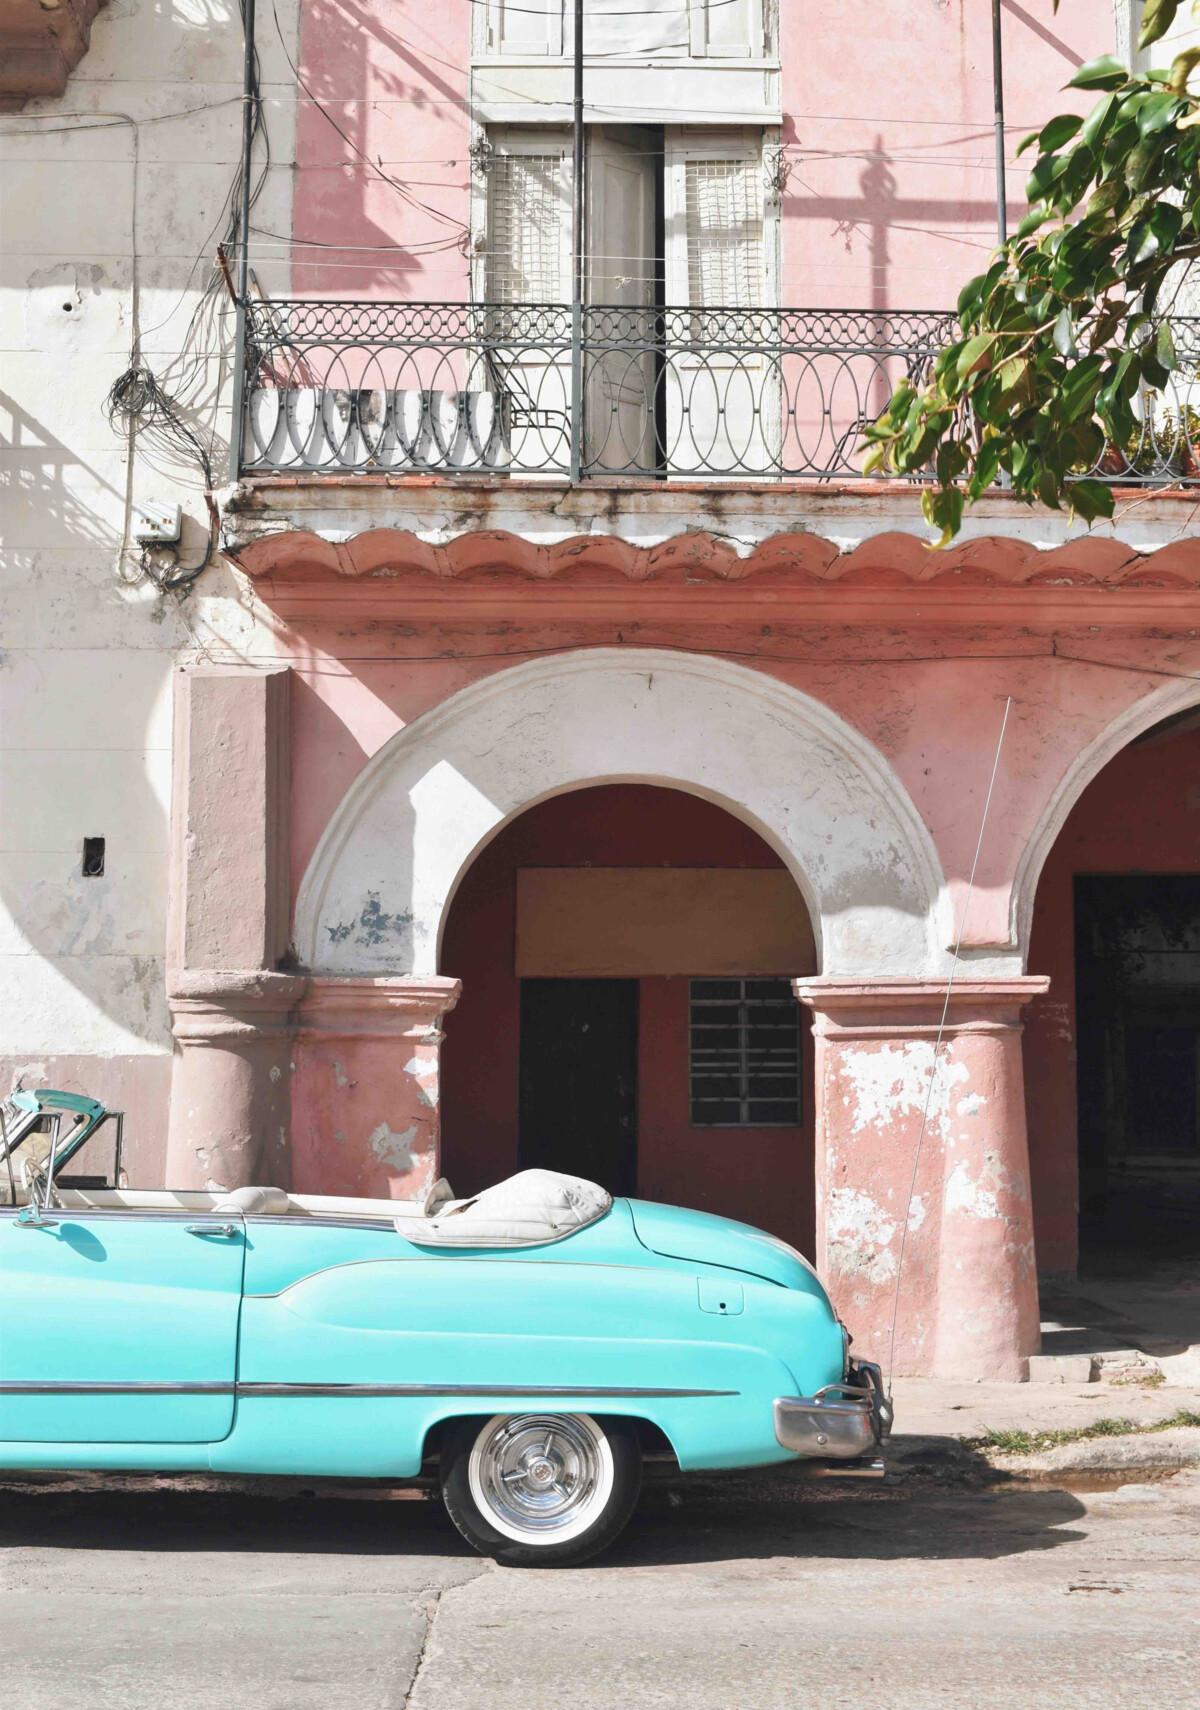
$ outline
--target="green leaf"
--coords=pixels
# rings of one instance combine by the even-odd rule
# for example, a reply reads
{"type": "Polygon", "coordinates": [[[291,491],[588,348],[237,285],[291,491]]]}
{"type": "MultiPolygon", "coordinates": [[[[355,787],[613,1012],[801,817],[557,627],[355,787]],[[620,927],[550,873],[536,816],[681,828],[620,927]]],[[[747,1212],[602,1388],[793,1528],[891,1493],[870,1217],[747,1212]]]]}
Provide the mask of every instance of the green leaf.
{"type": "Polygon", "coordinates": [[[956,365],[957,376],[961,379],[978,370],[991,366],[992,348],[998,336],[995,332],[978,335],[967,341],[960,351],[956,365]]]}
{"type": "Polygon", "coordinates": [[[1127,252],[1129,266],[1136,267],[1160,254],[1168,254],[1174,249],[1182,224],[1182,210],[1168,203],[1159,202],[1152,210],[1148,218],[1134,227],[1130,234],[1127,252]]]}
{"type": "Polygon", "coordinates": [[[1125,197],[1127,193],[1123,180],[1114,178],[1100,184],[1088,202],[1085,211],[1085,218],[1091,219],[1097,215],[1112,211],[1125,197]]]}
{"type": "Polygon", "coordinates": [[[1077,514],[1088,524],[1097,517],[1112,518],[1114,503],[1112,490],[1107,484],[1094,478],[1088,477],[1071,482],[1068,489],[1072,514],[1077,514]]]}
{"type": "Polygon", "coordinates": [[[941,550],[953,539],[961,526],[964,504],[964,494],[958,487],[949,489],[927,490],[922,496],[922,512],[929,525],[941,528],[942,534],[932,549],[941,550]]]}
{"type": "Polygon", "coordinates": [[[1052,334],[1054,347],[1062,356],[1070,358],[1078,354],[1074,336],[1072,314],[1069,307],[1064,307],[1058,316],[1052,334]]]}
{"type": "Polygon", "coordinates": [[[1191,48],[1182,52],[1173,60],[1170,70],[1170,88],[1181,96],[1186,90],[1189,79],[1197,64],[1200,64],[1200,48],[1191,48]]]}
{"type": "Polygon", "coordinates": [[[1141,27],[1138,38],[1138,48],[1143,49],[1153,44],[1164,36],[1174,21],[1178,6],[1178,0],[1146,0],[1143,11],[1141,27]]]}
{"type": "Polygon", "coordinates": [[[1155,340],[1155,354],[1160,365],[1169,372],[1174,371],[1178,366],[1170,320],[1164,320],[1159,326],[1155,340]]]}
{"type": "Polygon", "coordinates": [[[1052,119],[1044,126],[1039,135],[1040,149],[1041,153],[1056,153],[1080,130],[1082,122],[1079,116],[1071,114],[1061,114],[1052,119]]]}
{"type": "Polygon", "coordinates": [[[1058,399],[1058,413],[1061,420],[1068,423],[1087,411],[1090,417],[1104,364],[1104,356],[1097,354],[1083,359],[1071,369],[1059,392],[1058,399]]]}
{"type": "Polygon", "coordinates": [[[1116,89],[1129,81],[1129,70],[1112,56],[1105,55],[1084,64],[1069,81],[1067,87],[1086,89],[1116,89]]]}
{"type": "Polygon", "coordinates": [[[1172,124],[1178,112],[1182,110],[1180,102],[1175,94],[1167,92],[1153,95],[1141,107],[1137,116],[1139,135],[1143,137],[1155,134],[1172,124]]]}
{"type": "Polygon", "coordinates": [[[994,438],[984,439],[977,454],[968,485],[968,495],[974,502],[994,482],[1000,466],[1000,442],[994,438]]]}
{"type": "Polygon", "coordinates": [[[1096,104],[1084,123],[1081,135],[1081,141],[1090,147],[1095,147],[1102,138],[1120,104],[1117,96],[1111,93],[1104,96],[1096,104]]]}
{"type": "Polygon", "coordinates": [[[1039,203],[1032,207],[1019,224],[1013,239],[1018,241],[1036,230],[1052,217],[1052,212],[1045,203],[1039,203]]]}
{"type": "Polygon", "coordinates": [[[1140,140],[1128,156],[1125,167],[1125,180],[1130,189],[1138,192],[1144,188],[1152,174],[1163,148],[1162,140],[1156,135],[1151,135],[1140,140]]]}

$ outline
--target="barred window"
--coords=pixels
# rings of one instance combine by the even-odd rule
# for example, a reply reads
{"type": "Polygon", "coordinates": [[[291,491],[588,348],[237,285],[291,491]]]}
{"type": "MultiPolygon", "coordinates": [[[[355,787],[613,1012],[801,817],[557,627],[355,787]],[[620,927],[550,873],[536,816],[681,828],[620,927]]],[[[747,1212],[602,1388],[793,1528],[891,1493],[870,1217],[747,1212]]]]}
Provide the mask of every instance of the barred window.
{"type": "Polygon", "coordinates": [[[693,979],[690,983],[690,1044],[689,1083],[692,1126],[752,1127],[797,1126],[801,1119],[800,1072],[801,1067],[800,1010],[788,981],[765,979],[693,979]]]}
{"type": "Polygon", "coordinates": [[[686,230],[689,303],[694,308],[756,307],[762,302],[764,269],[762,173],[761,162],[744,157],[687,160],[685,172],[686,230]]]}
{"type": "Polygon", "coordinates": [[[569,255],[569,222],[568,187],[562,153],[529,154],[514,152],[495,155],[488,178],[489,217],[488,228],[487,300],[497,303],[552,303],[568,301],[569,255]]]}

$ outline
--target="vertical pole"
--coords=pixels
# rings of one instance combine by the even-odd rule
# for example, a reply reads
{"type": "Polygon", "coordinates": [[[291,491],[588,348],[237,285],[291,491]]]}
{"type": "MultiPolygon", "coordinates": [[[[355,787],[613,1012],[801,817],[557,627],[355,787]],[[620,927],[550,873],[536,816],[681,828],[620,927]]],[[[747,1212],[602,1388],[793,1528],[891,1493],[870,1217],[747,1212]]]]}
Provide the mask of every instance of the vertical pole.
{"type": "Polygon", "coordinates": [[[583,351],[582,347],[584,282],[585,146],[583,93],[583,0],[574,0],[574,44],[572,223],[572,294],[570,479],[575,483],[581,479],[583,448],[582,416],[583,406],[583,351]]]}
{"type": "Polygon", "coordinates": [[[241,0],[244,37],[243,108],[242,119],[242,167],[240,221],[240,251],[235,312],[235,329],[229,476],[231,483],[237,481],[240,471],[245,403],[246,317],[248,294],[248,254],[253,140],[257,117],[257,104],[254,97],[255,31],[255,0],[241,0]]]}
{"type": "Polygon", "coordinates": [[[1006,158],[1001,16],[1001,0],[992,0],[992,43],[996,179],[997,242],[1001,247],[1007,240],[1006,194],[1006,158]]]}

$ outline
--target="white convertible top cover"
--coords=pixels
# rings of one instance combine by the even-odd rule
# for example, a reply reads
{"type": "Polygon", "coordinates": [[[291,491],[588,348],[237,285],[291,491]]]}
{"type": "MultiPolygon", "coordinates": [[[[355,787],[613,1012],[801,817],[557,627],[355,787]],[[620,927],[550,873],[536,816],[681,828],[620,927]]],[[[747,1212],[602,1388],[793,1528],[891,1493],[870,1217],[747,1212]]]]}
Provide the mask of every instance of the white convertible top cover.
{"type": "Polygon", "coordinates": [[[535,1169],[522,1171],[471,1199],[438,1203],[424,1219],[397,1217],[396,1227],[411,1243],[481,1247],[515,1247],[555,1241],[603,1217],[612,1206],[612,1196],[595,1183],[557,1172],[535,1169]]]}

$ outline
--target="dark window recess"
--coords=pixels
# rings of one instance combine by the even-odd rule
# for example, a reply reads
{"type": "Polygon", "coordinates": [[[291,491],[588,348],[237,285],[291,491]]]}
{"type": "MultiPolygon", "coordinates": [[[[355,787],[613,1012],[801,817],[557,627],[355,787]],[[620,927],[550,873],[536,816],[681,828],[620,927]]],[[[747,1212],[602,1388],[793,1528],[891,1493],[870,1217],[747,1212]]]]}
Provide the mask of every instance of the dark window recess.
{"type": "Polygon", "coordinates": [[[97,877],[104,875],[105,865],[105,840],[102,836],[83,839],[82,872],[83,877],[97,877]]]}
{"type": "Polygon", "coordinates": [[[690,983],[690,1030],[689,1081],[691,1126],[749,1127],[798,1126],[801,1119],[800,1077],[801,1073],[800,1009],[788,981],[760,979],[693,979],[690,983]]]}

